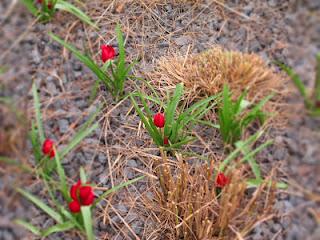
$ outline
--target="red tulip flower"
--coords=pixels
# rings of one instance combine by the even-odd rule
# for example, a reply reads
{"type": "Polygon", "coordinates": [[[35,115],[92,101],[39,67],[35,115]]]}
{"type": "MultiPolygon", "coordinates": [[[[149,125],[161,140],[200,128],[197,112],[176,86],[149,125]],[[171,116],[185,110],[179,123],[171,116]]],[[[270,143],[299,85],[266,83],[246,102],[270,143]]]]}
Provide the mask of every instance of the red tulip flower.
{"type": "Polygon", "coordinates": [[[102,45],[101,48],[101,58],[104,63],[109,60],[112,60],[116,55],[115,51],[113,47],[109,45],[102,45]]]}
{"type": "Polygon", "coordinates": [[[222,188],[228,184],[229,184],[230,180],[228,177],[227,177],[222,173],[218,173],[217,177],[216,178],[216,186],[220,188],[222,188]]]}
{"type": "Polygon", "coordinates": [[[81,205],[82,206],[88,206],[92,204],[94,200],[94,195],[93,190],[91,186],[82,185],[81,181],[79,181],[71,187],[70,191],[70,195],[73,200],[73,201],[69,203],[69,208],[71,212],[76,213],[80,212],[81,205]]]}
{"type": "Polygon", "coordinates": [[[73,201],[69,203],[69,208],[72,213],[77,213],[81,211],[81,206],[79,202],[77,201],[73,201]]]}
{"type": "Polygon", "coordinates": [[[51,139],[47,139],[43,142],[42,149],[43,154],[49,156],[51,158],[53,158],[55,156],[55,152],[53,146],[54,148],[54,143],[51,139]]]}
{"type": "Polygon", "coordinates": [[[158,113],[154,115],[154,117],[153,121],[155,125],[156,126],[160,128],[163,128],[165,124],[165,118],[164,114],[160,113],[158,113]]]}
{"type": "Polygon", "coordinates": [[[164,144],[164,145],[168,145],[169,144],[169,140],[168,137],[164,137],[164,142],[163,140],[164,144]]]}
{"type": "MultiPolygon", "coordinates": [[[[47,7],[48,5],[48,9],[52,9],[53,8],[53,4],[50,2],[49,1],[47,7]]],[[[38,4],[42,4],[43,2],[43,0],[38,0],[36,1],[38,4]]]]}

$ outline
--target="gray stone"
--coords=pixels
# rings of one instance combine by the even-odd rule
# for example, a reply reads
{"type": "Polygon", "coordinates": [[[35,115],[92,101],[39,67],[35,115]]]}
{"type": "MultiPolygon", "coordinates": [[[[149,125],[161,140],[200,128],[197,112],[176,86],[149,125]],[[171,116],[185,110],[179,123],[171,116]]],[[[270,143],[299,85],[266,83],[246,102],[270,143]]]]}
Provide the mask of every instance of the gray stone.
{"type": "Polygon", "coordinates": [[[125,213],[129,211],[128,210],[127,206],[126,206],[122,204],[118,204],[117,206],[114,207],[121,213],[125,213]]]}
{"type": "Polygon", "coordinates": [[[54,83],[55,82],[47,82],[47,89],[50,94],[55,95],[58,93],[56,86],[54,83]]]}
{"type": "Polygon", "coordinates": [[[192,38],[188,36],[182,36],[178,38],[177,38],[174,40],[177,45],[182,46],[189,44],[192,42],[192,38]]]}
{"type": "Polygon", "coordinates": [[[65,133],[68,131],[69,127],[69,122],[65,119],[59,119],[58,122],[59,131],[64,134],[65,133]]]}
{"type": "Polygon", "coordinates": [[[99,153],[98,156],[98,161],[101,163],[105,164],[107,161],[107,156],[103,153],[99,153]]]}
{"type": "Polygon", "coordinates": [[[108,225],[103,223],[103,221],[100,221],[99,226],[100,229],[103,230],[107,230],[108,229],[108,225]]]}
{"type": "Polygon", "coordinates": [[[125,177],[126,175],[128,179],[133,179],[134,178],[134,174],[133,170],[132,170],[129,168],[124,168],[124,172],[123,170],[125,177]]]}
{"type": "Polygon", "coordinates": [[[127,166],[134,168],[137,168],[138,166],[137,162],[135,161],[137,160],[128,160],[127,162],[127,166]]]}
{"type": "Polygon", "coordinates": [[[318,226],[315,230],[310,238],[310,240],[319,240],[320,238],[320,226],[318,226]]]}

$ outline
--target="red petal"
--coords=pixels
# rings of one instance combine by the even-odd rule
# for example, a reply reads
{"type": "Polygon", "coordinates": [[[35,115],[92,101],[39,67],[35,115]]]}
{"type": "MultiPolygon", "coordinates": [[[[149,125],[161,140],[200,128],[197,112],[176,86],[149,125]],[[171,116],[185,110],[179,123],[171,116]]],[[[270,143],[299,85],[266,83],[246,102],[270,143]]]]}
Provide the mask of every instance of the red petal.
{"type": "Polygon", "coordinates": [[[77,201],[73,201],[69,203],[69,208],[72,213],[76,213],[80,212],[81,207],[79,202],[77,201]]]}
{"type": "Polygon", "coordinates": [[[160,127],[158,128],[163,128],[165,124],[165,118],[164,114],[160,113],[158,113],[154,115],[154,119],[153,119],[155,126],[160,127]]]}
{"type": "Polygon", "coordinates": [[[93,193],[92,191],[92,187],[90,186],[81,186],[79,190],[79,193],[80,199],[84,199],[88,197],[89,195],[93,193]]]}
{"type": "Polygon", "coordinates": [[[101,48],[101,58],[103,62],[105,62],[114,58],[116,54],[114,48],[112,46],[108,45],[102,45],[101,48]]]}
{"type": "Polygon", "coordinates": [[[224,175],[223,173],[220,173],[217,175],[216,182],[217,187],[223,188],[225,186],[229,183],[229,178],[224,175]]]}
{"type": "Polygon", "coordinates": [[[42,151],[44,155],[50,156],[51,158],[55,156],[55,153],[53,148],[54,146],[54,142],[50,139],[46,139],[43,143],[42,147],[42,151]]]}
{"type": "Polygon", "coordinates": [[[79,180],[76,184],[72,185],[72,187],[70,189],[70,195],[73,200],[78,201],[78,192],[81,185],[81,183],[79,180]]]}
{"type": "Polygon", "coordinates": [[[86,198],[82,199],[81,200],[81,204],[87,206],[92,204],[94,200],[94,195],[92,191],[86,198]]]}

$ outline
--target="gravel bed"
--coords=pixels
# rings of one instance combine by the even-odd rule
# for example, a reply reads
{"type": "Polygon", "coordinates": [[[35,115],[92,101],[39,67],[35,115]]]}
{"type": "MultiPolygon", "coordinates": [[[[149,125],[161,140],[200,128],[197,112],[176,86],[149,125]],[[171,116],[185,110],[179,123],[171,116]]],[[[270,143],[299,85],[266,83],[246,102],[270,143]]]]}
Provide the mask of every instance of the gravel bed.
{"type": "MultiPolygon", "coordinates": [[[[87,5],[93,18],[98,19],[106,8],[110,6],[110,10],[101,17],[99,34],[79,23],[73,26],[74,18],[70,15],[59,13],[53,21],[45,25],[36,23],[22,40],[6,54],[6,52],[13,43],[32,23],[33,19],[20,4],[16,5],[8,17],[4,19],[12,1],[3,0],[0,6],[0,65],[8,65],[8,71],[0,76],[1,82],[5,87],[0,96],[11,96],[17,103],[28,102],[30,116],[32,112],[30,87],[33,80],[41,90],[41,96],[45,122],[45,130],[49,137],[55,140],[61,139],[62,147],[74,132],[102,102],[108,104],[103,113],[110,114],[102,120],[100,127],[63,161],[70,181],[77,181],[79,165],[85,166],[90,174],[90,180],[102,187],[108,187],[139,175],[134,169],[138,169],[148,172],[150,166],[146,157],[139,157],[138,149],[150,147],[149,138],[144,135],[137,135],[135,130],[140,122],[136,115],[130,114],[131,104],[128,100],[115,109],[111,102],[110,96],[104,90],[93,104],[89,103],[90,90],[94,79],[93,74],[70,54],[62,54],[62,47],[50,40],[45,32],[52,31],[64,37],[69,33],[68,41],[73,42],[80,48],[98,49],[99,44],[112,38],[115,22],[120,20],[127,36],[127,52],[130,58],[141,60],[134,72],[141,75],[154,67],[158,58],[175,53],[197,53],[217,44],[229,49],[257,53],[270,63],[276,59],[284,62],[294,67],[310,87],[313,83],[314,55],[320,51],[320,4],[319,0],[297,1],[278,0],[254,1],[227,0],[223,2],[233,11],[227,9],[213,1],[207,0],[195,5],[191,3],[179,4],[160,4],[155,7],[134,2],[126,4],[121,10],[118,4],[109,5],[108,1],[92,0],[87,5]],[[89,38],[91,46],[87,46],[89,38]]],[[[276,143],[269,151],[266,165],[279,164],[287,177],[311,192],[320,193],[319,121],[310,119],[304,112],[300,97],[296,95],[287,101],[294,107],[287,129],[272,132],[276,143]]],[[[289,240],[300,239],[320,240],[320,230],[310,209],[316,209],[320,206],[299,191],[294,194],[278,193],[276,205],[277,214],[273,219],[258,226],[250,235],[248,239],[256,240],[283,239],[289,240]]],[[[144,213],[133,206],[135,198],[147,192],[148,186],[144,180],[111,197],[112,209],[107,202],[102,203],[97,212],[97,219],[101,219],[100,212],[107,208],[109,215],[105,224],[101,221],[97,222],[95,230],[99,239],[134,239],[135,234],[145,240],[144,230],[146,223],[144,213]],[[131,231],[123,223],[122,218],[130,225],[131,231]]],[[[32,223],[47,227],[52,224],[49,219],[25,200],[17,197],[12,186],[21,186],[21,176],[1,171],[0,175],[0,231],[0,239],[33,239],[29,233],[11,223],[13,219],[20,217],[32,219],[32,223]]],[[[25,176],[24,186],[34,193],[43,194],[41,185],[29,176],[25,176]]],[[[54,234],[47,239],[82,239],[77,234],[54,234]]],[[[155,153],[152,147],[144,152],[155,153]]],[[[115,45],[115,39],[110,42],[115,45]]],[[[0,165],[2,171],[5,167],[0,165]]]]}

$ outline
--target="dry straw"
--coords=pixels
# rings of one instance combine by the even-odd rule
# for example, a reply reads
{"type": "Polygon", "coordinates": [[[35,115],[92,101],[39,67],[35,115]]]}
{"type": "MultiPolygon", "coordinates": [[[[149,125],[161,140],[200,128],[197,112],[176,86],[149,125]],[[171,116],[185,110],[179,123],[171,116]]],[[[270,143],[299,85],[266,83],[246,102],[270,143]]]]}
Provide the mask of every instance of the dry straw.
{"type": "MultiPolygon", "coordinates": [[[[159,180],[160,187],[154,189],[156,198],[156,202],[147,205],[147,208],[153,206],[153,213],[160,225],[153,226],[149,229],[152,233],[146,235],[152,235],[156,239],[160,239],[157,234],[161,235],[162,239],[177,239],[192,240],[197,239],[201,240],[208,239],[244,239],[247,234],[258,224],[272,217],[272,205],[275,199],[274,192],[275,188],[264,183],[254,191],[248,191],[245,180],[246,173],[245,169],[234,170],[230,176],[231,180],[230,184],[223,188],[220,194],[215,187],[214,174],[215,163],[213,160],[210,165],[206,164],[191,165],[177,153],[176,159],[169,158],[166,153],[162,152],[162,159],[154,158],[156,167],[155,170],[159,180]]],[[[270,181],[270,177],[265,181],[270,181]]]]}
{"type": "Polygon", "coordinates": [[[156,70],[149,75],[153,82],[157,83],[163,86],[171,86],[180,82],[184,83],[189,95],[195,98],[199,98],[205,95],[218,94],[222,89],[224,83],[229,85],[235,97],[239,97],[242,92],[246,89],[248,90],[248,99],[252,101],[260,100],[273,92],[279,93],[283,96],[285,92],[284,83],[284,79],[265,63],[262,58],[257,55],[225,50],[219,47],[215,47],[199,54],[184,56],[178,56],[168,57],[160,59],[156,70]]]}

